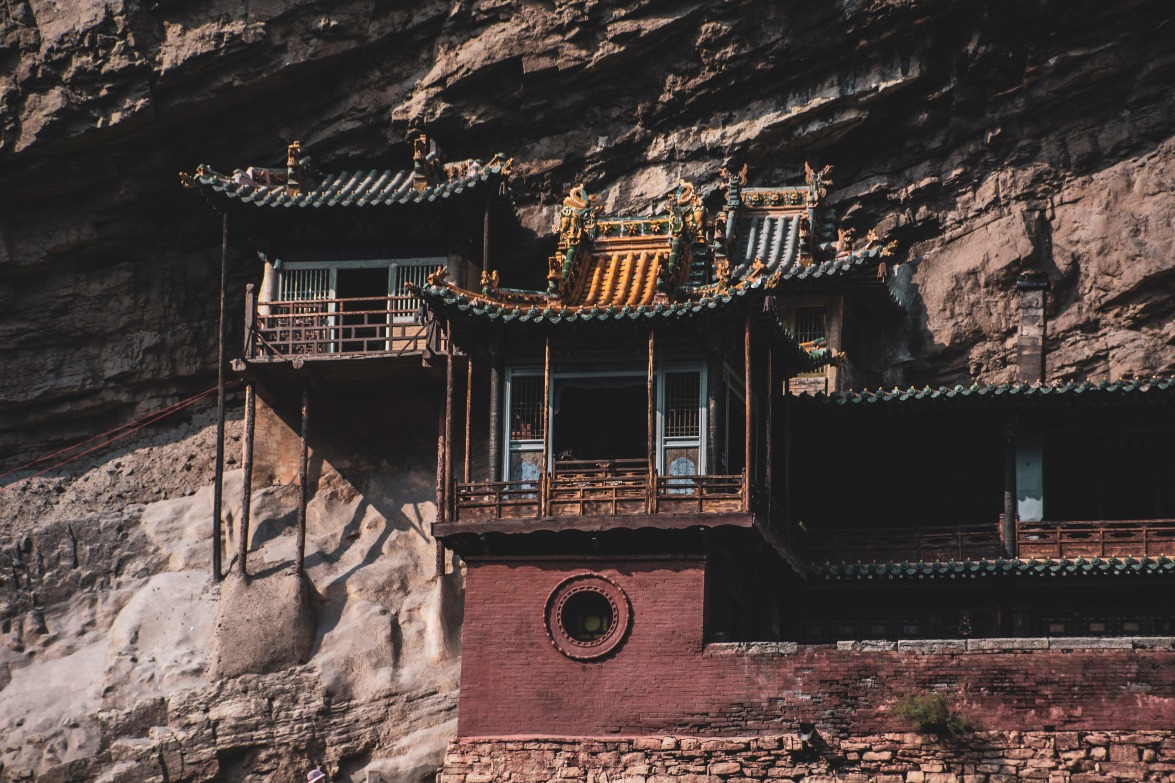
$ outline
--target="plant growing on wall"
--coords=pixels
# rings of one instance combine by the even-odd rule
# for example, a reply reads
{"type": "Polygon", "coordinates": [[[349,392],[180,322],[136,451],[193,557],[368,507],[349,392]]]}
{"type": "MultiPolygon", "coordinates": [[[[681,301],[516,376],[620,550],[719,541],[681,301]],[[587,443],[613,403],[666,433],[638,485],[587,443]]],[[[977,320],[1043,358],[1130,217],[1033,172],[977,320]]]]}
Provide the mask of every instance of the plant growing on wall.
{"type": "Polygon", "coordinates": [[[967,723],[953,710],[947,697],[940,693],[933,692],[922,694],[909,694],[899,699],[893,707],[893,713],[908,721],[916,731],[949,736],[955,736],[967,730],[967,723]]]}

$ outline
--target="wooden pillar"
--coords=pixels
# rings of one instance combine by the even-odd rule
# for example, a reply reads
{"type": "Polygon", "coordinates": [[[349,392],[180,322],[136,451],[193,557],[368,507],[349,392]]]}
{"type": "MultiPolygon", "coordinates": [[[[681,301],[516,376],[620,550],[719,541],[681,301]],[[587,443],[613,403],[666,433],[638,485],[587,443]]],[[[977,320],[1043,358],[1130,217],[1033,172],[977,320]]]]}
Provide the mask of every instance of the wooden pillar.
{"type": "Polygon", "coordinates": [[[487,194],[484,211],[483,222],[483,247],[482,268],[484,272],[489,272],[489,257],[490,225],[490,213],[491,199],[487,194]]]}
{"type": "Polygon", "coordinates": [[[646,506],[649,513],[655,513],[657,509],[656,464],[657,435],[656,428],[655,363],[655,329],[650,327],[648,338],[647,395],[647,439],[648,481],[646,489],[646,506]]]}
{"type": "Polygon", "coordinates": [[[223,493],[224,456],[225,436],[225,394],[226,390],[225,367],[225,319],[226,297],[228,215],[226,211],[222,216],[222,233],[220,267],[219,306],[217,408],[216,431],[216,443],[212,530],[212,566],[214,579],[218,581],[223,578],[222,567],[221,524],[223,493]]]}
{"type": "Polygon", "coordinates": [[[242,512],[239,529],[238,573],[243,577],[247,576],[247,557],[251,510],[252,480],[254,443],[256,396],[252,383],[246,385],[245,394],[244,429],[242,452],[243,477],[242,498],[242,512]]]}
{"type": "Polygon", "coordinates": [[[744,511],[750,511],[751,480],[753,455],[752,407],[752,364],[751,347],[752,317],[749,312],[745,318],[744,331],[744,391],[745,413],[745,446],[743,500],[744,511]]]}
{"type": "Polygon", "coordinates": [[[791,504],[792,500],[791,486],[792,458],[791,406],[792,396],[790,389],[790,373],[785,372],[784,385],[784,404],[783,483],[783,489],[784,497],[783,512],[785,531],[785,538],[790,541],[793,513],[791,504]]]}
{"type": "Polygon", "coordinates": [[[468,484],[471,480],[471,421],[473,386],[473,367],[472,354],[466,360],[466,385],[465,418],[464,459],[463,481],[468,484]]]}
{"type": "Polygon", "coordinates": [[[772,516],[771,511],[774,507],[775,502],[773,494],[773,420],[774,399],[776,392],[774,385],[774,364],[772,346],[768,344],[766,354],[767,393],[766,406],[765,471],[765,489],[767,498],[768,524],[772,524],[772,516]]]}
{"type": "Polygon", "coordinates": [[[436,521],[442,523],[446,521],[446,515],[444,497],[444,484],[445,444],[444,431],[445,423],[444,419],[445,415],[444,407],[439,405],[437,419],[437,451],[436,484],[435,490],[436,496],[436,521]]]}
{"type": "Polygon", "coordinates": [[[444,423],[444,452],[442,500],[444,509],[443,518],[448,521],[451,514],[452,472],[452,428],[454,385],[454,353],[452,337],[451,321],[447,321],[445,328],[446,350],[446,381],[444,423]]]}
{"type": "Polygon", "coordinates": [[[300,493],[298,513],[298,535],[296,563],[296,571],[300,578],[304,573],[305,547],[307,523],[307,507],[309,498],[308,477],[308,462],[309,450],[308,445],[309,421],[310,384],[308,378],[303,378],[301,414],[301,431],[299,477],[299,485],[300,493]]]}
{"type": "Polygon", "coordinates": [[[1004,557],[1014,558],[1017,554],[1016,535],[1016,519],[1017,505],[1016,476],[1015,423],[1008,423],[1005,433],[1004,496],[1004,510],[1000,534],[1004,557]]]}
{"type": "MultiPolygon", "coordinates": [[[[501,420],[503,369],[503,363],[501,358],[491,354],[490,385],[489,392],[489,441],[488,448],[489,474],[486,480],[493,481],[498,479],[501,468],[501,454],[500,449],[502,442],[501,420]]],[[[505,480],[509,477],[502,474],[501,479],[505,480]]]]}
{"type": "Polygon", "coordinates": [[[543,426],[542,475],[541,490],[539,500],[539,516],[545,516],[547,512],[547,501],[549,474],[551,434],[551,417],[550,390],[551,368],[551,348],[550,335],[545,337],[543,383],[543,426]]]}

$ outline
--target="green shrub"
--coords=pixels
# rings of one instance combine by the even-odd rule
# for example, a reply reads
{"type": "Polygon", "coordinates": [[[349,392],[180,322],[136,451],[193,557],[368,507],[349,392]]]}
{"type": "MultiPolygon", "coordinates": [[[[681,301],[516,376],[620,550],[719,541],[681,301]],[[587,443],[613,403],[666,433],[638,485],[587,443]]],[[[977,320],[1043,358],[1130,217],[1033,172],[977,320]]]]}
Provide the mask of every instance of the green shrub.
{"type": "Polygon", "coordinates": [[[951,710],[948,699],[940,693],[909,694],[898,700],[893,709],[895,714],[909,721],[915,731],[951,735],[956,735],[966,730],[967,726],[964,720],[951,710]]]}

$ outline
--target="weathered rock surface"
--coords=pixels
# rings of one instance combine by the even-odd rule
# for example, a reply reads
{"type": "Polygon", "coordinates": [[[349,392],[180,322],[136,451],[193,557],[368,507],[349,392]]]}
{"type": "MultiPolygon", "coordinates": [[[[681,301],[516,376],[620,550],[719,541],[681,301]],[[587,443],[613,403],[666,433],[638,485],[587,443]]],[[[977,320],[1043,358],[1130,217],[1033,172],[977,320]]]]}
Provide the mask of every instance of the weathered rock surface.
{"type": "MultiPolygon", "coordinates": [[[[392,780],[416,781],[435,772],[454,727],[463,575],[434,576],[434,542],[426,532],[433,515],[434,480],[427,472],[387,463],[370,476],[349,471],[350,481],[328,468],[308,509],[307,584],[289,573],[295,555],[294,487],[266,486],[253,495],[249,586],[234,576],[217,585],[210,580],[211,412],[205,411],[190,424],[99,460],[75,477],[36,478],[0,495],[0,512],[19,525],[0,532],[5,568],[0,571],[0,780],[205,781],[295,780],[319,762],[338,772],[337,780],[365,780],[368,768],[392,780]],[[201,456],[189,462],[174,457],[193,452],[201,456]]],[[[240,518],[241,470],[226,474],[226,516],[240,518]]],[[[224,548],[237,551],[231,530],[224,548]]]]}

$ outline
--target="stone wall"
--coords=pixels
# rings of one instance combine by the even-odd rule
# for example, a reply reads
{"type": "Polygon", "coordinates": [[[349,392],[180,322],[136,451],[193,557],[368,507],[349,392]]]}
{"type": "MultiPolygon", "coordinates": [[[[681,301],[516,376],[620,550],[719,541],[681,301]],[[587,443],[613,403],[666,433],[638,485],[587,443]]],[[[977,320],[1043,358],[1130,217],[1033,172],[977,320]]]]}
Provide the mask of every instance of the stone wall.
{"type": "Polygon", "coordinates": [[[438,783],[527,783],[556,780],[572,783],[669,783],[749,783],[753,781],[782,781],[866,783],[1010,783],[1014,781],[1047,781],[1051,783],[1111,783],[1115,781],[1175,781],[1175,734],[1168,732],[981,732],[946,738],[912,733],[877,734],[846,739],[828,738],[818,751],[805,750],[795,735],[723,739],[702,739],[674,736],[625,739],[462,739],[451,742],[438,783]]]}
{"type": "Polygon", "coordinates": [[[997,639],[914,642],[864,642],[835,645],[757,644],[705,644],[703,633],[704,560],[696,559],[567,560],[551,562],[469,559],[458,737],[515,735],[589,736],[705,733],[710,736],[776,733],[800,720],[814,721],[833,734],[868,734],[902,729],[906,724],[892,713],[893,704],[904,695],[937,692],[950,697],[962,717],[987,730],[1163,729],[1175,725],[1175,655],[1171,639],[997,639]],[[623,645],[602,660],[583,662],[568,658],[554,648],[544,619],[549,595],[568,577],[594,572],[621,587],[631,604],[631,626],[623,645]]]}

